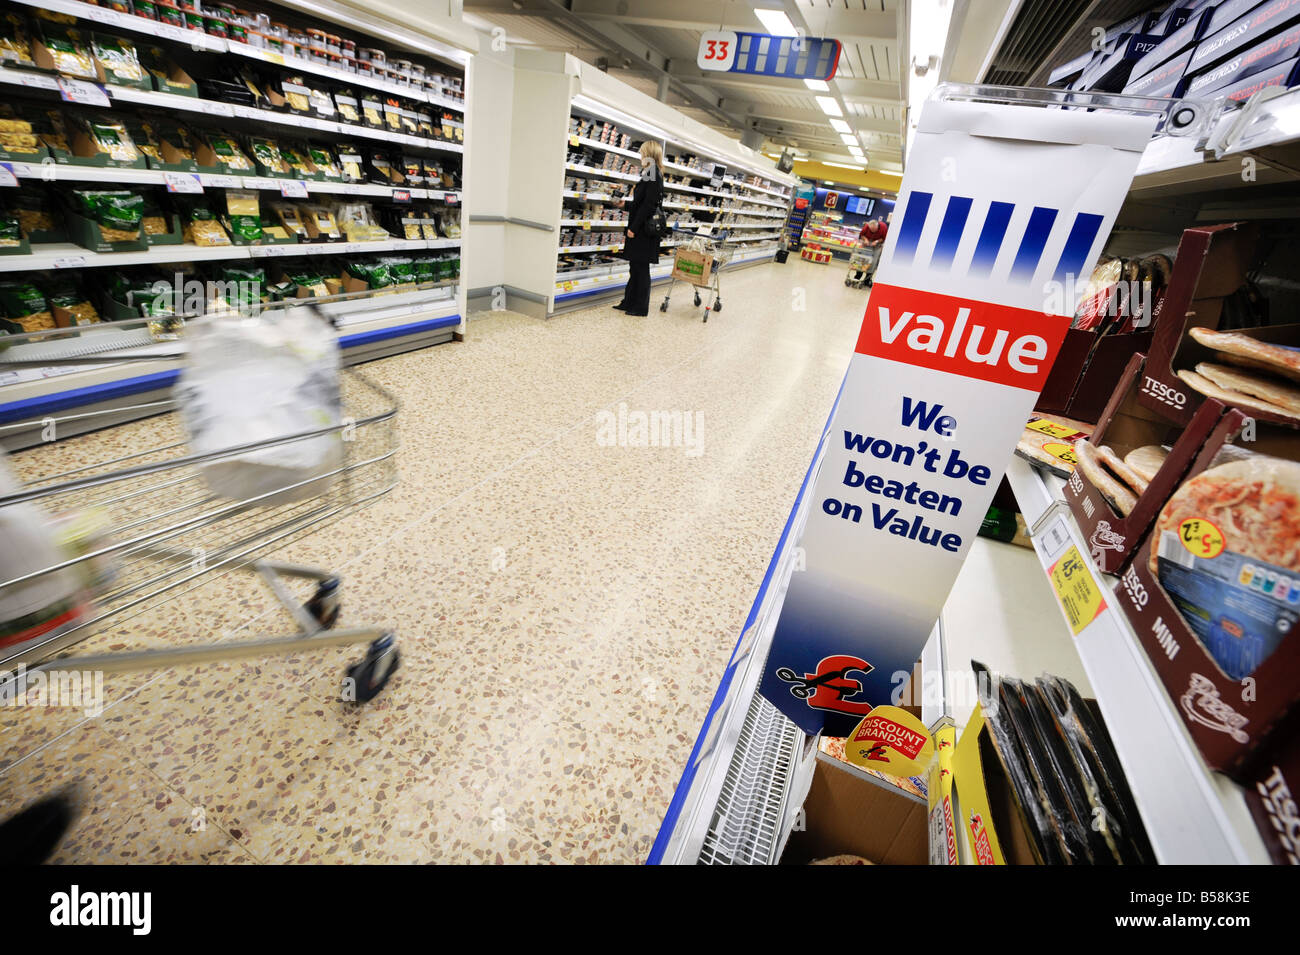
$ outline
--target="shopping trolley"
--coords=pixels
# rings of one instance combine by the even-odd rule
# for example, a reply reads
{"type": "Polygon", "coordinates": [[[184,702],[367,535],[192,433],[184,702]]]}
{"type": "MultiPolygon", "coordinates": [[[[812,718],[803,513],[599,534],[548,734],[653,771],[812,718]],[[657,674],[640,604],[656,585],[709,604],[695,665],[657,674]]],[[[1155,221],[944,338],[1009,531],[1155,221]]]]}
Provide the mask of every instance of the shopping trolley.
{"type": "MultiPolygon", "coordinates": [[[[262,555],[379,499],[396,485],[397,399],[357,371],[345,369],[340,381],[344,413],[339,424],[209,453],[189,453],[174,399],[0,426],[0,440],[39,428],[58,436],[63,425],[80,435],[27,450],[11,459],[18,472],[41,472],[16,493],[0,496],[0,510],[12,505],[36,505],[51,521],[74,512],[95,525],[94,543],[30,573],[0,582],[0,593],[46,575],[73,573],[87,586],[68,599],[67,623],[33,638],[20,633],[0,643],[0,692],[13,696],[15,684],[38,671],[116,672],[259,656],[368,642],[366,656],[348,668],[342,698],[358,702],[369,701],[384,687],[400,662],[394,633],[374,626],[335,627],[341,611],[341,580],[328,570],[271,560],[262,555]],[[110,622],[120,622],[199,586],[209,575],[238,568],[256,571],[287,610],[298,628],[295,634],[79,656],[63,654],[110,622]],[[339,440],[342,452],[332,467],[304,481],[239,501],[212,496],[200,469],[257,451],[326,437],[339,440]],[[123,416],[152,418],[148,430],[156,440],[125,448],[123,454],[46,474],[34,456],[70,457],[59,449],[73,442],[95,443],[96,436],[79,434],[122,421],[123,416]],[[302,603],[289,591],[285,578],[302,578],[316,584],[311,597],[302,603]]],[[[87,333],[84,329],[8,337],[14,345],[0,355],[0,369],[36,365],[32,345],[49,352],[52,340],[87,333]]],[[[180,359],[181,352],[146,346],[88,358],[59,358],[60,365],[180,359]]],[[[118,443],[147,430],[132,424],[112,433],[118,443]]],[[[138,333],[147,323],[125,323],[138,333]]]]}
{"type": "Polygon", "coordinates": [[[874,272],[879,256],[880,247],[875,245],[862,245],[852,250],[848,270],[844,283],[848,287],[859,289],[871,285],[874,272]]]}
{"type": "Polygon", "coordinates": [[[716,233],[702,234],[690,228],[680,228],[674,225],[672,231],[690,237],[690,243],[697,248],[676,248],[674,254],[674,266],[668,290],[660,306],[660,312],[667,311],[674,286],[679,280],[694,286],[694,306],[699,307],[702,303],[701,288],[710,296],[710,302],[704,307],[703,322],[708,321],[710,311],[719,312],[723,309],[720,294],[720,272],[731,260],[735,248],[730,232],[724,228],[716,233]]]}

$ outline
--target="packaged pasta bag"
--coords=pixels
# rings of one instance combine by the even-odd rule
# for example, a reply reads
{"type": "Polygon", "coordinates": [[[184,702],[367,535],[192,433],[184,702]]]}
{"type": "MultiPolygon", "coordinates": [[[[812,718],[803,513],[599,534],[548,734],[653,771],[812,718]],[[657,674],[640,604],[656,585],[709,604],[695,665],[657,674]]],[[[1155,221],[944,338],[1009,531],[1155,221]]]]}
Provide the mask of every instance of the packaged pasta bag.
{"type": "Polygon", "coordinates": [[[30,34],[24,19],[13,12],[9,12],[0,17],[0,63],[17,67],[31,69],[35,67],[30,34]]]}
{"type": "Polygon", "coordinates": [[[205,205],[196,203],[185,212],[184,241],[202,247],[228,246],[232,244],[231,238],[214,212],[205,205]]]}
{"type": "Polygon", "coordinates": [[[217,158],[230,172],[252,172],[254,168],[252,161],[241,150],[233,137],[222,134],[214,134],[207,137],[207,144],[217,158]]]}
{"type": "Polygon", "coordinates": [[[259,172],[264,175],[278,177],[286,175],[289,171],[276,141],[265,137],[251,137],[248,142],[250,152],[259,172]]]}
{"type": "Polygon", "coordinates": [[[218,497],[249,501],[257,505],[278,505],[320,495],[329,489],[344,458],[340,431],[310,433],[340,425],[342,410],[339,383],[339,348],[332,328],[311,306],[287,308],[273,321],[228,315],[207,317],[189,325],[187,364],[176,387],[176,397],[193,453],[217,456],[198,465],[210,491],[218,497]]]}
{"type": "Polygon", "coordinates": [[[1185,481],[1166,504],[1153,527],[1150,568],[1179,609],[1181,617],[1224,672],[1235,681],[1248,677],[1300,623],[1300,463],[1226,444],[1209,467],[1185,481]]]}
{"type": "Polygon", "coordinates": [[[21,332],[35,332],[55,328],[55,323],[51,309],[43,293],[31,282],[23,280],[0,282],[0,308],[10,323],[17,326],[21,332]]]}
{"type": "Polygon", "coordinates": [[[237,245],[251,245],[259,243],[262,238],[262,230],[259,194],[254,191],[226,190],[226,216],[223,222],[237,245]]]}
{"type": "Polygon", "coordinates": [[[94,57],[103,71],[107,82],[123,84],[140,83],[148,78],[134,45],[130,40],[100,33],[93,33],[91,44],[94,57]]]}
{"type": "Polygon", "coordinates": [[[126,191],[73,190],[72,195],[76,209],[81,215],[97,224],[105,241],[110,242],[139,241],[144,207],[143,197],[137,193],[126,191]]]}
{"type": "Polygon", "coordinates": [[[98,77],[90,46],[85,35],[80,31],[63,23],[50,22],[44,19],[41,26],[42,41],[49,52],[56,72],[70,77],[95,81],[98,77]]]}
{"type": "Polygon", "coordinates": [[[125,121],[111,115],[103,116],[97,114],[88,116],[78,115],[72,117],[73,124],[86,138],[97,154],[106,155],[115,162],[129,163],[138,161],[141,155],[127,129],[125,121]]]}

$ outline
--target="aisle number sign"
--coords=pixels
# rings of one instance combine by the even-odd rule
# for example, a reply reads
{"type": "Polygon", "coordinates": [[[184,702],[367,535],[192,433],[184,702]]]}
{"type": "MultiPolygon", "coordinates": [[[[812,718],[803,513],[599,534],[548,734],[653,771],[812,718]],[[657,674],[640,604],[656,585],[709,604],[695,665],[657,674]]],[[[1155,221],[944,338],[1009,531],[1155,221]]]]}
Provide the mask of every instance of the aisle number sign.
{"type": "MultiPolygon", "coordinates": [[[[802,537],[803,568],[791,576],[761,683],[761,693],[806,732],[846,737],[877,706],[887,705],[921,654],[1034,407],[1078,302],[1068,299],[1095,264],[1156,122],[1154,116],[935,99],[925,103],[864,319],[809,495],[802,537]]],[[[1082,628],[1100,607],[1061,563],[1061,579],[1082,628]]]]}
{"type": "Polygon", "coordinates": [[[839,40],[801,36],[775,36],[759,33],[718,30],[701,33],[696,64],[701,70],[767,76],[775,78],[829,80],[835,76],[842,47],[839,40]]]}

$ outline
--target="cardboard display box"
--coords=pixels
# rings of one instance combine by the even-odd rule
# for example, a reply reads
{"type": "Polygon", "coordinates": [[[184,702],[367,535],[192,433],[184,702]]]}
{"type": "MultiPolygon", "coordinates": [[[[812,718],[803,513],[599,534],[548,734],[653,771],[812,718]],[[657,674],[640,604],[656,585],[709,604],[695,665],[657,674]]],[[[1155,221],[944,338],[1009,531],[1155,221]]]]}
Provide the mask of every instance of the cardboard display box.
{"type": "Polygon", "coordinates": [[[1272,860],[1279,865],[1300,865],[1300,739],[1292,738],[1278,750],[1259,762],[1258,768],[1246,782],[1246,801],[1272,860]]]}
{"type": "Polygon", "coordinates": [[[1243,285],[1256,246],[1257,228],[1243,222],[1185,229],[1179,244],[1169,285],[1159,310],[1138,399],[1141,404],[1176,424],[1187,425],[1204,398],[1174,373],[1174,368],[1194,368],[1190,346],[1197,344],[1185,334],[1189,327],[1199,326],[1217,329],[1224,299],[1243,285]]]}
{"type": "MultiPolygon", "coordinates": [[[[1149,533],[1115,591],[1117,603],[1128,617],[1142,645],[1208,765],[1240,780],[1247,779],[1259,754],[1296,727],[1300,713],[1295,705],[1300,696],[1300,626],[1288,631],[1273,651],[1243,680],[1227,675],[1185,621],[1172,596],[1162,587],[1150,565],[1151,553],[1160,545],[1154,534],[1149,533]]],[[[1207,469],[1225,443],[1238,436],[1250,420],[1254,441],[1241,443],[1250,450],[1292,460],[1300,460],[1300,445],[1292,430],[1251,420],[1236,408],[1226,411],[1195,458],[1185,481],[1207,469]]]]}
{"type": "Polygon", "coordinates": [[[923,800],[819,751],[810,788],[803,805],[804,828],[792,831],[780,860],[781,864],[801,865],[836,855],[856,855],[877,864],[898,865],[925,865],[928,857],[926,805],[923,800]]]}
{"type": "Polygon", "coordinates": [[[1089,442],[1095,446],[1107,445],[1122,458],[1136,448],[1152,445],[1169,446],[1171,451],[1145,492],[1138,496],[1136,505],[1127,516],[1116,512],[1101,492],[1077,466],[1065,486],[1064,497],[1090,546],[1092,558],[1103,572],[1119,573],[1128,565],[1165,503],[1177,488],[1224,411],[1224,405],[1211,399],[1203,403],[1190,423],[1183,429],[1142,406],[1136,399],[1146,356],[1133,354],[1118,387],[1100,417],[1089,442]]]}
{"type": "Polygon", "coordinates": [[[981,706],[976,706],[952,754],[952,823],[962,864],[987,865],[1030,865],[1039,863],[1027,823],[1020,810],[1011,784],[1002,766],[981,706]]]}
{"type": "Polygon", "coordinates": [[[1097,421],[1123,376],[1129,360],[1135,353],[1148,351],[1152,344],[1155,326],[1160,318],[1156,314],[1150,327],[1133,332],[1099,335],[1094,331],[1073,328],[1068,330],[1035,406],[1036,411],[1062,415],[1089,423],[1097,421]]]}

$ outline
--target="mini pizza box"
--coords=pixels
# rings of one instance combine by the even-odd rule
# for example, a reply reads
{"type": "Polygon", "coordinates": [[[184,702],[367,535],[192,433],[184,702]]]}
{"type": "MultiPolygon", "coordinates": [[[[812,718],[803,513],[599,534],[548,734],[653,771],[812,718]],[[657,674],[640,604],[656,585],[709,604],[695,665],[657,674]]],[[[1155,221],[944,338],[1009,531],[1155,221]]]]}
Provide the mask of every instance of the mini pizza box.
{"type": "Polygon", "coordinates": [[[858,856],[876,864],[895,865],[926,865],[928,857],[926,802],[920,798],[825,753],[818,752],[810,788],[803,804],[802,823],[797,821],[780,859],[782,865],[800,865],[838,855],[858,856]]]}
{"type": "MultiPolygon", "coordinates": [[[[1151,557],[1162,545],[1154,528],[1141,545],[1115,592],[1117,603],[1128,618],[1147,655],[1208,765],[1241,781],[1248,780],[1261,753],[1293,734],[1300,717],[1296,704],[1300,696],[1300,627],[1289,627],[1275,648],[1246,676],[1239,679],[1227,674],[1186,621],[1172,595],[1160,584],[1151,557]]],[[[1245,448],[1288,460],[1300,460],[1300,444],[1291,430],[1251,419],[1236,409],[1229,409],[1220,419],[1193,462],[1185,481],[1206,470],[1226,443],[1233,441],[1245,448]]],[[[1244,586],[1286,588],[1293,598],[1300,599],[1300,580],[1278,579],[1245,563],[1239,582],[1244,586]]],[[[1186,535],[1188,552],[1199,546],[1213,547],[1215,524],[1207,518],[1186,535]]],[[[1241,623],[1224,614],[1212,623],[1227,632],[1245,633],[1241,623]]],[[[1188,612],[1205,613],[1191,607],[1188,612]]]]}
{"type": "Polygon", "coordinates": [[[1171,447],[1168,456],[1129,514],[1121,515],[1083,470],[1076,466],[1065,487],[1064,497],[1084,536],[1088,539],[1093,559],[1103,572],[1120,573],[1129,563],[1164,504],[1181,483],[1198,451],[1209,437],[1225,409],[1218,401],[1205,401],[1185,429],[1142,406],[1136,399],[1146,356],[1133,355],[1118,386],[1102,414],[1088,442],[1095,446],[1107,445],[1122,458],[1136,448],[1152,445],[1171,447]]]}
{"type": "MultiPolygon", "coordinates": [[[[1184,354],[1188,346],[1197,344],[1186,335],[1187,328],[1199,326],[1217,329],[1224,299],[1243,285],[1255,248],[1258,230],[1248,223],[1229,223],[1188,229],[1183,232],[1174,261],[1169,287],[1160,305],[1138,399],[1142,405],[1175,423],[1185,425],[1190,422],[1203,397],[1174,373],[1174,368],[1193,368],[1195,363],[1184,354]]],[[[1207,355],[1201,354],[1197,360],[1205,360],[1207,355]]]]}

